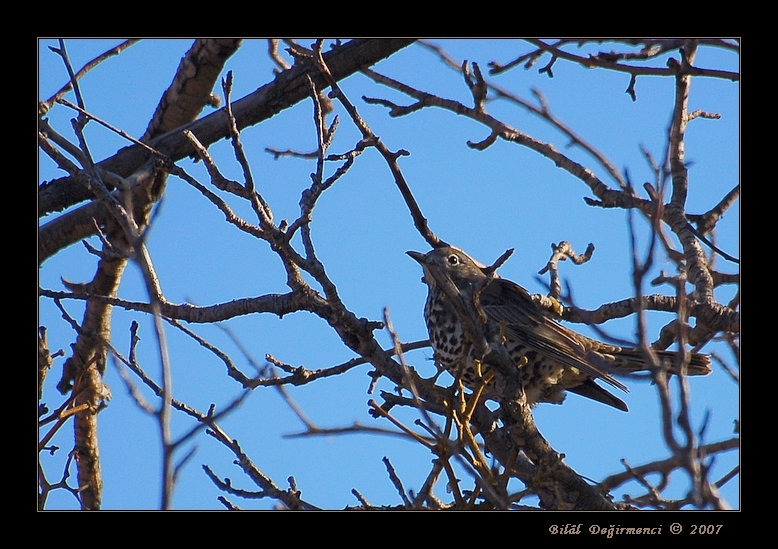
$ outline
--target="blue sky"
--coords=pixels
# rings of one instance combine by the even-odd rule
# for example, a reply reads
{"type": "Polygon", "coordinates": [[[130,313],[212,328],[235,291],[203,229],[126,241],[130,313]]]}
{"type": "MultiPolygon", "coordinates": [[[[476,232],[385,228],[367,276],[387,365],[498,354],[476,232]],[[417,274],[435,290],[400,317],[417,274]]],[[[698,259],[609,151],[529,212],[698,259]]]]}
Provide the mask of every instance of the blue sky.
{"type": "MultiPolygon", "coordinates": [[[[508,248],[517,250],[499,273],[537,293],[546,291],[535,277],[548,260],[552,244],[566,239],[581,253],[591,241],[597,248],[586,265],[561,264],[560,275],[571,287],[578,306],[590,308],[632,296],[627,213],[586,206],[587,186],[543,157],[515,144],[499,141],[484,151],[473,150],[465,143],[485,139],[489,130],[473,121],[433,107],[393,120],[384,107],[363,103],[363,95],[409,104],[413,101],[357,73],[340,84],[369,126],[391,150],[406,149],[411,155],[400,159],[402,171],[434,232],[488,264],[508,248]]],[[[401,340],[412,341],[427,338],[422,314],[426,291],[418,265],[403,252],[427,250],[381,156],[368,149],[341,180],[323,194],[313,213],[312,235],[316,249],[345,304],[357,315],[379,321],[386,306],[401,340]]],[[[284,488],[292,475],[306,500],[328,510],[359,504],[350,491],[355,488],[374,504],[400,503],[381,458],[387,455],[406,487],[418,491],[429,470],[432,455],[419,445],[401,438],[365,434],[290,438],[305,427],[274,389],[259,389],[221,424],[266,475],[284,488]]],[[[207,305],[287,290],[282,266],[267,244],[232,229],[217,210],[185,182],[171,176],[147,244],[165,295],[171,302],[207,305]]],[[[640,184],[654,179],[639,147],[662,159],[673,100],[671,78],[639,77],[636,103],[625,92],[630,76],[556,61],[553,78],[537,73],[544,60],[529,71],[517,67],[491,80],[530,101],[533,87],[542,92],[554,114],[640,184]]],[[[580,474],[596,480],[622,470],[620,458],[634,466],[670,455],[662,440],[656,390],[646,382],[628,381],[627,414],[571,394],[562,406],[539,405],[534,413],[540,431],[580,474]]],[[[105,376],[114,398],[99,416],[105,509],[154,509],[160,504],[160,444],[155,422],[134,403],[112,365],[105,376]]],[[[92,70],[80,83],[88,111],[139,138],[192,40],[145,40],[92,70]]],[[[702,213],[714,206],[739,180],[739,83],[696,77],[691,86],[690,109],[720,113],[721,120],[694,119],[688,126],[686,145],[690,187],[687,212],[702,213]]],[[[278,219],[296,219],[301,192],[310,185],[313,162],[291,158],[274,159],[264,147],[310,151],[317,146],[310,99],[242,133],[258,188],[278,219]]],[[[323,369],[354,357],[325,322],[305,312],[280,318],[254,314],[225,322],[260,364],[268,353],[289,364],[323,369]]],[[[356,423],[389,428],[388,423],[368,416],[369,365],[287,392],[319,427],[342,427],[356,423]]],[[[239,385],[225,376],[223,363],[180,332],[167,326],[175,397],[205,411],[211,403],[226,405],[240,393],[239,385]]],[[[203,433],[185,447],[197,451],[182,472],[173,498],[176,509],[220,509],[219,492],[202,471],[202,463],[243,489],[256,489],[234,464],[229,451],[203,433]]],[[[435,54],[417,43],[374,66],[377,71],[425,91],[472,104],[461,74],[445,66],[435,54]]],[[[706,443],[730,438],[739,410],[739,388],[719,366],[707,378],[692,378],[692,418],[697,429],[709,411],[706,443]]],[[[615,185],[592,159],[543,121],[506,101],[490,100],[486,110],[509,125],[557,148],[615,185]]],[[[233,100],[247,95],[273,78],[266,42],[248,40],[226,64],[234,75],[233,100]]],[[[83,283],[94,276],[95,260],[80,243],[49,259],[38,272],[41,288],[64,290],[60,278],[83,283]]],[[[485,72],[489,61],[507,62],[531,48],[519,40],[433,40],[457,60],[477,61],[485,72]]],[[[159,365],[149,316],[115,309],[112,342],[125,355],[129,348],[129,324],[135,319],[141,324],[140,362],[159,380],[159,365]]],[[[39,97],[46,100],[68,80],[60,58],[47,49],[55,40],[39,41],[39,97]]],[[[50,348],[69,351],[74,335],[49,299],[39,300],[39,323],[49,329],[50,348]]],[[[716,245],[739,258],[739,202],[719,222],[716,245]]],[[[102,160],[129,143],[92,123],[86,133],[93,156],[102,160]]],[[[74,67],[79,67],[120,40],[68,40],[67,47],[74,67]]],[[[189,327],[230,355],[246,373],[252,369],[222,329],[194,324],[189,327]]],[[[53,439],[61,451],[42,460],[51,481],[58,479],[72,439],[70,424],[53,439]]],[[[721,49],[701,48],[696,65],[738,71],[738,55],[721,49]]],[[[361,137],[339,104],[340,124],[330,153],[349,151],[361,137]]],[[[243,179],[229,143],[221,140],[209,150],[226,177],[243,179]]],[[[147,301],[138,268],[129,266],[118,294],[126,300],[147,301]]],[[[72,112],[56,105],[48,115],[52,127],[70,137],[72,112]]],[[[409,352],[405,358],[425,376],[434,374],[430,349],[409,352]]],[[[56,361],[43,397],[51,409],[63,401],[54,387],[61,373],[62,357],[56,361]]],[[[607,322],[605,331],[635,341],[635,318],[607,322]]],[[[74,496],[60,491],[51,494],[48,509],[78,508],[74,496]]],[[[712,478],[720,478],[739,462],[735,451],[718,458],[712,478]]],[[[64,175],[42,154],[38,168],[41,182],[64,175]]],[[[670,316],[651,312],[649,337],[654,340],[670,316]]],[[[738,478],[721,490],[730,505],[739,507],[738,478]]],[[[202,165],[186,160],[179,164],[205,184],[209,180],[202,165]]],[[[271,500],[246,501],[230,499],[245,508],[270,509],[271,500]]],[[[189,419],[173,414],[174,435],[192,427],[189,419]]],[[[726,304],[735,293],[732,286],[717,290],[717,300],[726,304]]],[[[69,313],[79,321],[84,309],[75,301],[65,302],[69,313]]],[[[733,364],[731,352],[719,343],[708,347],[733,364]]],[[[254,222],[248,207],[231,199],[235,211],[254,222]]],[[[680,472],[674,474],[677,498],[687,488],[680,472]]],[[[717,268],[736,273],[737,266],[717,258],[717,268]]],[[[674,266],[659,256],[654,275],[674,266]]],[[[411,426],[416,416],[407,410],[397,415],[411,426]]],[[[634,485],[615,494],[643,492],[634,485]]],[[[644,291],[669,293],[667,286],[644,291]]],[[[592,335],[584,325],[574,329],[592,335]]],[[[393,390],[382,381],[378,389],[393,390]]]]}

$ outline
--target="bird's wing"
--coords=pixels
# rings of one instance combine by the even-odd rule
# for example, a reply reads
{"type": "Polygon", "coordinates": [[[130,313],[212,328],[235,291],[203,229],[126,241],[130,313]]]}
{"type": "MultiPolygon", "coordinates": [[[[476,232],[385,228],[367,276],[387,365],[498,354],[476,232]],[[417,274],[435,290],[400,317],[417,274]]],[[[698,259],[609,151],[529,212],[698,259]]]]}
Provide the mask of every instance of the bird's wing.
{"type": "Polygon", "coordinates": [[[481,292],[479,303],[489,319],[499,323],[504,323],[506,336],[567,366],[573,367],[590,376],[600,379],[628,393],[628,389],[609,374],[607,360],[584,345],[584,339],[572,331],[546,317],[532,300],[528,292],[520,286],[506,279],[495,278],[481,292]]]}
{"type": "Polygon", "coordinates": [[[566,389],[581,396],[603,403],[625,412],[629,411],[626,403],[595,383],[593,379],[588,379],[580,385],[566,389]]]}

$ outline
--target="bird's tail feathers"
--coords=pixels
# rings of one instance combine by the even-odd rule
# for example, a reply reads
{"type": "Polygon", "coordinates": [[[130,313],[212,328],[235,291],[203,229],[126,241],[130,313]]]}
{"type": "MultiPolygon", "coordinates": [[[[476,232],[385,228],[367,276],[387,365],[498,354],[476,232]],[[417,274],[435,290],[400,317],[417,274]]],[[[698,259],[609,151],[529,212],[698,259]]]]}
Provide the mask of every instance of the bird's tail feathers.
{"type": "MultiPolygon", "coordinates": [[[[643,352],[637,349],[628,349],[624,348],[612,354],[616,359],[614,366],[615,373],[620,373],[625,374],[639,372],[650,371],[649,361],[643,352]]],[[[690,353],[689,361],[686,370],[687,375],[706,375],[712,372],[710,365],[711,361],[709,355],[697,353],[690,353]]],[[[654,351],[659,361],[660,365],[666,368],[669,373],[678,375],[680,371],[678,352],[660,350],[662,351],[654,351]]]]}

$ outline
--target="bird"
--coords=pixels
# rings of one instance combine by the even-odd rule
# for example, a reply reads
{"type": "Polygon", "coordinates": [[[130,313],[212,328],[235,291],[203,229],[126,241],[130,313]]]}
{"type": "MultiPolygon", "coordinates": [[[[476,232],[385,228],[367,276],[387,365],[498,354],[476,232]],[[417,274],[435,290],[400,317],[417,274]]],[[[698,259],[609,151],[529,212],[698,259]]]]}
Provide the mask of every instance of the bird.
{"type": "MultiPolygon", "coordinates": [[[[494,269],[477,262],[459,248],[445,245],[426,253],[407,251],[408,255],[422,265],[428,290],[424,315],[436,364],[461,379],[466,387],[473,389],[486,379],[486,386],[482,393],[487,399],[499,400],[504,386],[498,373],[488,365],[479,361],[473,342],[468,340],[467,332],[443,286],[462,297],[461,303],[471,302],[476,322],[480,325],[489,344],[503,344],[512,360],[520,371],[520,380],[530,407],[540,403],[561,404],[569,391],[626,412],[629,408],[623,401],[596,382],[600,381],[628,393],[628,388],[611,375],[650,371],[650,365],[643,352],[638,349],[607,344],[584,336],[555,321],[549,312],[539,306],[526,289],[511,281],[493,274],[494,269]]],[[[711,372],[709,355],[691,352],[687,369],[687,375],[705,375],[711,372]]],[[[671,373],[676,372],[676,351],[654,351],[661,363],[666,364],[671,373]]]]}

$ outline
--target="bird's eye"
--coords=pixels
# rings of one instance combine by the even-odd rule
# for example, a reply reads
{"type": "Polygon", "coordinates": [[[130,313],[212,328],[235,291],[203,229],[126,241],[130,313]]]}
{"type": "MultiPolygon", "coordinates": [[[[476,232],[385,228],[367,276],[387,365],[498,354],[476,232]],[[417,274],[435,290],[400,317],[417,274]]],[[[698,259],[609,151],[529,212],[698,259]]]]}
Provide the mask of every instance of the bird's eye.
{"type": "Polygon", "coordinates": [[[450,265],[457,265],[459,262],[459,258],[454,254],[452,254],[448,256],[447,260],[450,265]]]}

